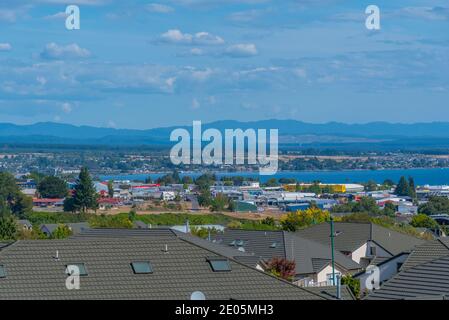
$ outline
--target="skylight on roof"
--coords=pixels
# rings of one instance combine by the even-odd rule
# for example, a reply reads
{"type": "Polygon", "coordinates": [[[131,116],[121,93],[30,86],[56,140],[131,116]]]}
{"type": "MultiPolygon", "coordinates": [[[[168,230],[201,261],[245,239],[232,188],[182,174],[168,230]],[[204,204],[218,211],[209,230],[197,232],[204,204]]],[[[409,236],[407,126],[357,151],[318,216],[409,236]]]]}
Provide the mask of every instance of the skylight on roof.
{"type": "Polygon", "coordinates": [[[151,264],[147,261],[135,261],[137,262],[132,262],[131,265],[134,273],[137,274],[149,274],[153,273],[153,269],[151,264]]]}
{"type": "Polygon", "coordinates": [[[277,242],[275,242],[271,244],[270,247],[271,248],[276,248],[277,246],[277,242]]]}
{"type": "Polygon", "coordinates": [[[84,263],[76,263],[72,264],[66,265],[66,274],[71,275],[87,276],[88,274],[84,263]]]}
{"type": "Polygon", "coordinates": [[[208,258],[207,260],[209,263],[211,267],[214,272],[228,272],[232,270],[229,262],[228,259],[219,257],[215,257],[213,258],[208,258]]]}
{"type": "Polygon", "coordinates": [[[5,278],[6,276],[6,271],[4,266],[2,265],[0,265],[0,278],[5,278]]]}

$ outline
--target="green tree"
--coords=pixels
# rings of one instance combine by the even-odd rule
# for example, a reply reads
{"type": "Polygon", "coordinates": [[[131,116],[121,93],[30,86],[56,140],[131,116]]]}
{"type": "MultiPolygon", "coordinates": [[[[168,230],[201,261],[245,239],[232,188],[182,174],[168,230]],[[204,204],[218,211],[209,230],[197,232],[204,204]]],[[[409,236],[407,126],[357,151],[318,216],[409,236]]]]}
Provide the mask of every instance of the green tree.
{"type": "Polygon", "coordinates": [[[224,194],[220,193],[215,196],[211,203],[211,211],[217,212],[221,212],[225,210],[229,203],[229,200],[224,194]]]}
{"type": "Polygon", "coordinates": [[[370,180],[365,184],[364,185],[365,191],[376,191],[378,188],[377,184],[374,180],[370,180]]]}
{"type": "Polygon", "coordinates": [[[329,212],[320,209],[316,207],[311,207],[303,211],[300,210],[283,215],[280,220],[282,228],[287,231],[294,231],[300,228],[329,221],[330,217],[329,212]]]}
{"type": "Polygon", "coordinates": [[[402,176],[399,181],[397,185],[395,190],[395,194],[399,196],[409,196],[410,192],[410,189],[409,184],[407,180],[404,176],[402,176]]]}
{"type": "Polygon", "coordinates": [[[395,216],[397,209],[397,208],[393,203],[389,202],[387,202],[384,207],[383,212],[383,214],[391,217],[395,216]]]}
{"type": "Polygon", "coordinates": [[[359,201],[354,204],[352,211],[355,212],[366,212],[375,214],[379,213],[379,208],[374,198],[365,196],[361,197],[359,201]]]}
{"type": "Polygon", "coordinates": [[[63,204],[63,208],[64,212],[72,212],[72,213],[76,212],[75,204],[74,202],[74,198],[72,197],[66,197],[63,204]]]}
{"type": "Polygon", "coordinates": [[[17,223],[13,215],[5,215],[0,217],[0,240],[14,240],[16,239],[17,231],[17,223]]]}
{"type": "Polygon", "coordinates": [[[423,214],[418,214],[413,216],[410,225],[416,228],[421,228],[438,229],[439,227],[438,223],[433,219],[427,215],[423,214]]]}
{"type": "Polygon", "coordinates": [[[32,179],[36,184],[39,184],[42,179],[46,177],[47,176],[43,174],[38,172],[32,171],[27,177],[28,179],[32,179]]]}
{"type": "Polygon", "coordinates": [[[137,214],[135,210],[133,208],[128,214],[128,219],[133,222],[134,221],[136,220],[137,214]]]}
{"type": "Polygon", "coordinates": [[[63,239],[67,238],[72,235],[72,231],[71,230],[67,225],[63,224],[59,224],[56,229],[52,232],[51,238],[56,239],[63,239]]]}
{"type": "Polygon", "coordinates": [[[111,198],[115,197],[114,196],[114,190],[113,181],[111,180],[109,181],[108,182],[108,186],[107,184],[108,190],[108,196],[111,198]]]}
{"type": "Polygon", "coordinates": [[[415,199],[416,197],[416,189],[413,177],[409,177],[408,180],[409,189],[408,194],[411,198],[415,199]]]}
{"type": "Polygon", "coordinates": [[[68,192],[67,183],[63,180],[57,177],[53,176],[45,176],[40,182],[37,186],[37,190],[41,196],[41,197],[46,198],[63,198],[67,196],[68,192]]]}
{"type": "Polygon", "coordinates": [[[265,186],[268,187],[276,187],[278,186],[278,182],[277,182],[276,178],[270,178],[270,179],[266,181],[265,186]]]}
{"type": "Polygon", "coordinates": [[[271,217],[268,217],[264,219],[260,222],[263,224],[271,226],[276,226],[276,224],[275,219],[271,217]]]}
{"type": "Polygon", "coordinates": [[[90,209],[95,211],[98,207],[98,203],[97,201],[98,197],[90,175],[87,168],[83,167],[80,172],[78,180],[74,190],[73,203],[73,211],[76,211],[84,213],[90,209]]]}
{"type": "Polygon", "coordinates": [[[446,197],[435,196],[430,198],[428,202],[419,206],[418,211],[420,213],[427,214],[425,215],[444,214],[449,214],[449,199],[446,197]]]}
{"type": "Polygon", "coordinates": [[[359,298],[360,296],[360,282],[358,279],[354,279],[351,275],[346,275],[341,278],[341,284],[344,285],[348,286],[348,287],[356,298],[359,298]]]}
{"type": "Polygon", "coordinates": [[[205,207],[209,207],[212,203],[212,198],[209,190],[208,189],[205,189],[201,190],[200,194],[198,197],[198,202],[200,206],[205,207]]]}
{"type": "Polygon", "coordinates": [[[390,188],[393,187],[395,183],[391,179],[387,179],[381,184],[385,187],[386,187],[390,188]]]}
{"type": "Polygon", "coordinates": [[[24,195],[19,189],[13,176],[9,173],[4,172],[0,172],[0,212],[7,212],[11,213],[20,218],[24,218],[27,214],[31,212],[32,206],[32,199],[24,195]]]}

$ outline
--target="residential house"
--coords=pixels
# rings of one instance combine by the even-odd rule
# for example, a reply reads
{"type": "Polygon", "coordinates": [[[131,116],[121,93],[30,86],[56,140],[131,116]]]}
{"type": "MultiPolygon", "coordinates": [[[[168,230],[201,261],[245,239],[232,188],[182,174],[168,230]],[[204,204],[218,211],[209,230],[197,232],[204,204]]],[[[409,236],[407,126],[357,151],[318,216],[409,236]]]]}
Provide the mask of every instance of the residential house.
{"type": "Polygon", "coordinates": [[[30,231],[32,230],[32,225],[30,221],[25,219],[19,219],[21,220],[17,220],[17,224],[20,229],[30,231]]]}
{"type": "MultiPolygon", "coordinates": [[[[64,224],[71,230],[73,234],[78,234],[90,228],[88,223],[86,222],[81,222],[79,223],[70,223],[64,224]]],[[[47,236],[51,236],[54,231],[58,228],[59,224],[42,224],[39,229],[47,236]]]]}
{"type": "Polygon", "coordinates": [[[214,300],[248,299],[259,300],[324,300],[324,296],[294,285],[220,254],[209,248],[179,237],[170,230],[152,229],[154,230],[133,230],[145,234],[145,236],[117,236],[107,230],[104,236],[89,235],[60,240],[47,240],[19,241],[0,250],[0,299],[133,299],[146,300],[154,299],[177,300],[201,299],[214,300]],[[70,290],[66,289],[67,268],[76,265],[81,273],[79,290],[70,290]],[[36,266],[30,273],[30,266],[36,266]]]}
{"type": "MultiPolygon", "coordinates": [[[[376,257],[389,258],[406,251],[412,250],[416,246],[423,243],[423,239],[416,238],[378,225],[373,223],[356,223],[334,222],[334,243],[337,250],[361,265],[365,267],[376,257]]],[[[330,228],[330,224],[326,222],[302,229],[295,232],[301,237],[327,245],[331,245],[330,228]]]]}
{"type": "MultiPolygon", "coordinates": [[[[267,231],[247,230],[227,229],[223,232],[212,236],[212,241],[223,246],[235,248],[244,252],[249,253],[257,257],[267,265],[271,259],[278,257],[293,261],[296,263],[295,275],[293,280],[297,285],[304,286],[333,285],[332,268],[332,254],[330,246],[326,245],[300,237],[296,234],[283,231],[267,231]]],[[[356,273],[361,270],[361,266],[339,252],[335,251],[335,275],[339,274],[343,275],[356,273]]]]}
{"type": "MultiPolygon", "coordinates": [[[[412,251],[399,254],[377,265],[379,274],[379,281],[382,288],[386,289],[381,285],[386,284],[390,281],[389,280],[408,270],[413,270],[415,267],[426,264],[439,259],[449,256],[449,239],[445,238],[438,239],[427,241],[422,244],[415,247],[412,251]]],[[[366,279],[374,279],[369,276],[369,272],[364,272],[354,276],[361,280],[361,287],[362,291],[371,291],[376,292],[375,288],[366,283],[366,279]]],[[[394,282],[386,287],[391,289],[394,282]]],[[[415,296],[420,296],[417,292],[415,296]]]]}

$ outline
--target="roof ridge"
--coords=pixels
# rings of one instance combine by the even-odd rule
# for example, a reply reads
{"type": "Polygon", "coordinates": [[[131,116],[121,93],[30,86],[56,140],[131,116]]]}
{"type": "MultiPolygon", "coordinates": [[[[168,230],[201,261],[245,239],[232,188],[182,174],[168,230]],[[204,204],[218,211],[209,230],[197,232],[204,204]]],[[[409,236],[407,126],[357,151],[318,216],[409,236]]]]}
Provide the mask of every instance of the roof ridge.
{"type": "Polygon", "coordinates": [[[302,287],[296,285],[291,282],[275,276],[273,274],[260,270],[256,268],[253,268],[249,266],[244,264],[233,258],[229,258],[219,253],[213,251],[207,248],[203,247],[198,244],[189,241],[178,237],[176,238],[180,240],[195,246],[201,249],[217,254],[238,264],[244,267],[249,269],[254,270],[260,273],[271,277],[278,280],[279,281],[283,282],[307,292],[316,296],[323,298],[322,296],[313,292],[309,291],[302,287]]]}

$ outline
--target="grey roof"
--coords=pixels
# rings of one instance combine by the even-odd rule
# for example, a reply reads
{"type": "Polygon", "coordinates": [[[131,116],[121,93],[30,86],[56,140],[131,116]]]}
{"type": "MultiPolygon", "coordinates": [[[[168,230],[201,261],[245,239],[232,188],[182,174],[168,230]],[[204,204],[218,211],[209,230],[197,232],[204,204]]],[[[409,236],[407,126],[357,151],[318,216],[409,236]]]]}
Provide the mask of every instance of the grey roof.
{"type": "Polygon", "coordinates": [[[31,228],[32,226],[31,222],[29,220],[25,219],[19,219],[18,221],[17,219],[17,223],[20,225],[28,227],[26,228],[31,228]]]}
{"type": "Polygon", "coordinates": [[[382,299],[393,300],[402,299],[439,299],[443,297],[449,296],[449,255],[444,257],[412,267],[402,271],[381,286],[381,288],[368,295],[366,299],[375,300],[382,299]]]}
{"type": "Polygon", "coordinates": [[[133,226],[134,228],[147,229],[148,227],[148,225],[142,221],[138,220],[137,220],[133,222],[133,226]]]}
{"type": "Polygon", "coordinates": [[[449,255],[449,240],[442,238],[441,239],[431,240],[424,243],[418,246],[411,252],[406,260],[402,265],[401,270],[403,270],[443,257],[449,255]]]}
{"type": "Polygon", "coordinates": [[[297,300],[310,299],[324,299],[321,296],[230,259],[231,272],[213,272],[207,260],[208,257],[221,257],[213,252],[182,239],[169,232],[164,233],[157,231],[154,236],[136,237],[82,237],[59,240],[18,241],[0,251],[0,263],[5,267],[7,276],[0,279],[0,299],[184,299],[189,299],[192,292],[197,291],[203,292],[207,299],[293,299],[297,300]],[[65,286],[66,277],[65,266],[74,263],[84,263],[89,275],[80,277],[80,290],[67,290],[65,286]],[[150,261],[155,271],[151,274],[134,274],[130,265],[131,261],[150,261]],[[60,259],[54,259],[57,251],[60,259]]]}
{"type": "Polygon", "coordinates": [[[3,247],[4,248],[8,246],[14,242],[8,241],[10,242],[6,241],[0,241],[0,251],[3,247]]]}
{"type": "MultiPolygon", "coordinates": [[[[424,240],[420,239],[371,223],[356,223],[334,222],[334,231],[336,235],[334,239],[336,249],[342,252],[352,252],[357,249],[370,240],[375,242],[391,254],[395,255],[401,252],[412,249],[415,246],[424,243],[424,240]]],[[[325,244],[330,245],[330,227],[329,223],[323,223],[302,229],[295,232],[302,237],[316,241],[325,244]]]]}
{"type": "MultiPolygon", "coordinates": [[[[327,299],[336,300],[337,300],[337,290],[336,286],[325,286],[321,287],[307,287],[307,290],[318,294],[322,296],[327,299]]],[[[349,287],[345,285],[342,285],[340,290],[341,296],[340,300],[356,300],[356,299],[353,294],[349,287]]]]}
{"type": "Polygon", "coordinates": [[[375,265],[377,266],[382,264],[386,261],[387,261],[392,258],[390,257],[382,257],[376,256],[370,261],[370,265],[375,265]]]}
{"type": "MultiPolygon", "coordinates": [[[[330,247],[313,241],[302,238],[293,233],[282,231],[264,231],[250,230],[226,229],[224,233],[219,233],[213,236],[216,243],[229,247],[242,247],[246,252],[259,257],[265,261],[267,261],[275,257],[285,258],[296,262],[296,274],[313,274],[320,270],[331,261],[331,251],[330,247]],[[242,241],[241,246],[237,246],[239,241],[242,241]]],[[[346,270],[356,270],[360,269],[360,265],[337,251],[335,253],[335,260],[337,265],[346,270]]]]}
{"type": "MultiPolygon", "coordinates": [[[[78,234],[90,228],[89,224],[86,222],[81,222],[77,223],[68,223],[62,224],[67,226],[71,229],[73,234],[78,234]]],[[[60,224],[41,224],[40,226],[40,230],[46,229],[51,233],[53,233],[57,228],[60,224]]]]}
{"type": "Polygon", "coordinates": [[[96,238],[100,237],[107,238],[116,238],[127,237],[136,238],[156,236],[160,237],[167,236],[175,236],[191,243],[202,247],[213,252],[226,257],[235,259],[242,263],[255,268],[260,261],[260,257],[256,256],[252,254],[240,251],[233,247],[226,247],[210,241],[179,231],[173,229],[165,228],[139,229],[122,229],[94,228],[86,230],[79,234],[71,237],[72,239],[87,238],[96,238]]]}

